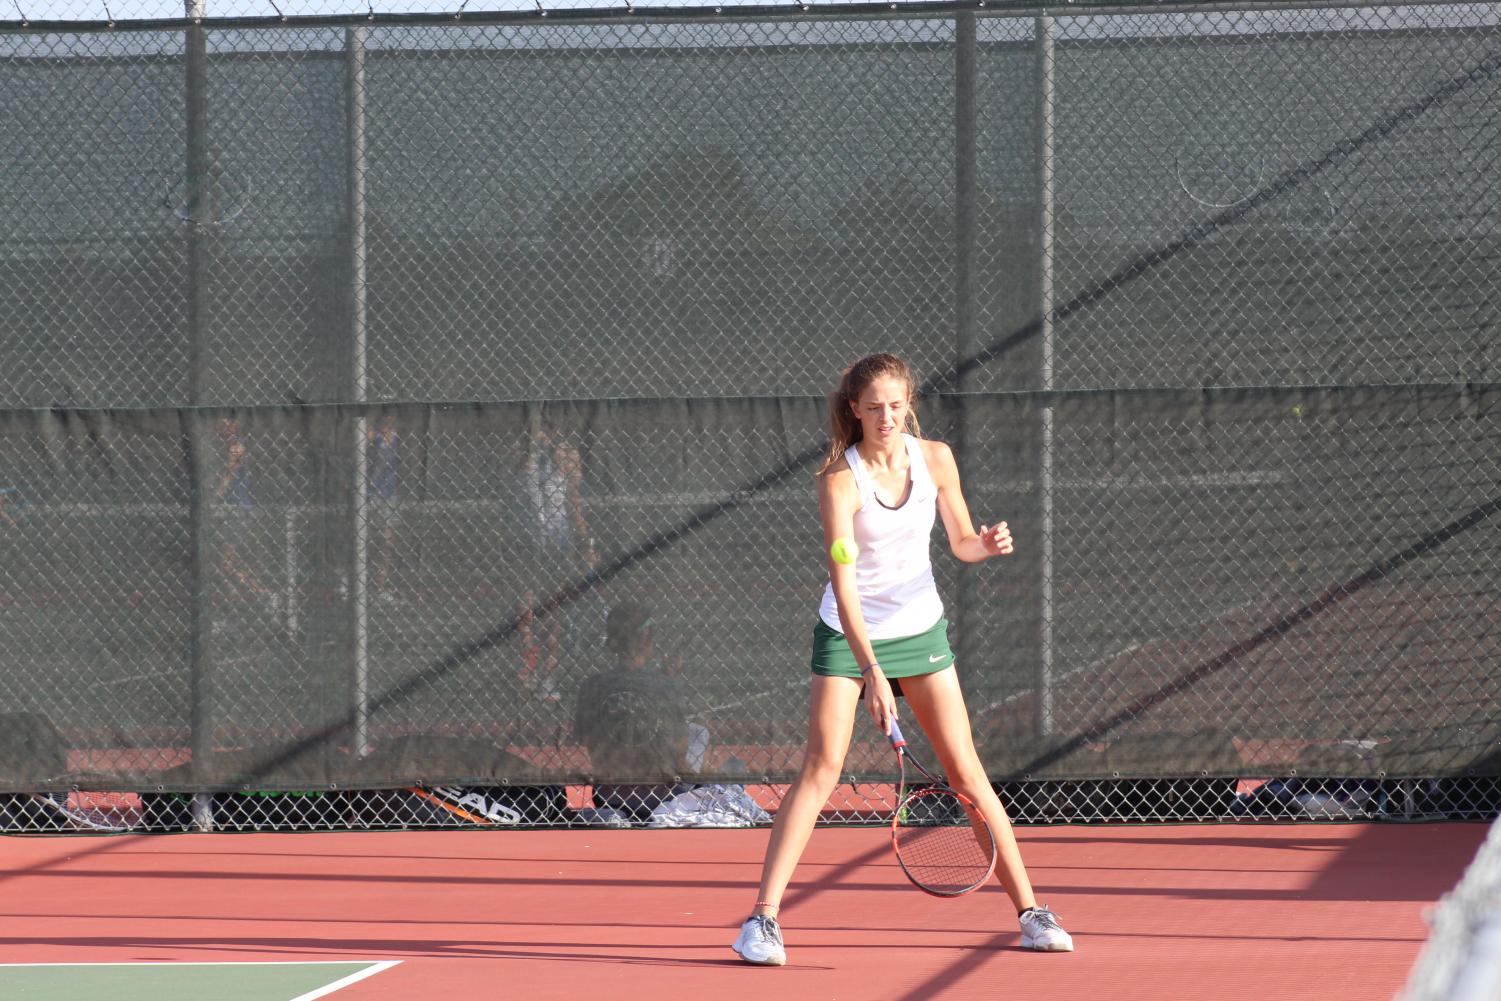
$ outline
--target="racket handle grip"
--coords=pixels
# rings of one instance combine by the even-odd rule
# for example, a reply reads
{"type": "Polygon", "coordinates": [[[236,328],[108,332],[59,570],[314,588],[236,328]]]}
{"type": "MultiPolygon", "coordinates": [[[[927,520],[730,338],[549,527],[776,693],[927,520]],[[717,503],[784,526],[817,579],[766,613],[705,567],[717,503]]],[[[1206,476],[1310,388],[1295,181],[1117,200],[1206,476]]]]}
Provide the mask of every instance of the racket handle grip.
{"type": "Polygon", "coordinates": [[[896,718],[893,717],[889,719],[889,739],[893,747],[899,749],[905,746],[906,742],[896,718]]]}

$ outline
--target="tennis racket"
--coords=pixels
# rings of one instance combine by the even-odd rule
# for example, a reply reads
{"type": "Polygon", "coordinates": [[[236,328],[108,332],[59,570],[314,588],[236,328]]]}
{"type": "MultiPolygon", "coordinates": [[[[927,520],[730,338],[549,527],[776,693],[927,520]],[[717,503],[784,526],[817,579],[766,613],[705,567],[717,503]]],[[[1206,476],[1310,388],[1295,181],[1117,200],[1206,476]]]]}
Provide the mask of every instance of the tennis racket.
{"type": "Polygon", "coordinates": [[[478,825],[487,826],[496,823],[488,817],[459,805],[458,797],[449,794],[448,790],[444,790],[442,794],[419,787],[414,786],[404,788],[404,792],[412,795],[461,819],[478,825]]]}
{"type": "Polygon", "coordinates": [[[900,762],[901,777],[892,824],[892,844],[902,871],[917,888],[939,897],[956,897],[975,891],[989,880],[997,861],[997,848],[991,830],[978,809],[967,797],[947,785],[911,756],[897,721],[891,718],[889,738],[900,762]],[[928,781],[908,792],[908,765],[928,781]]]}

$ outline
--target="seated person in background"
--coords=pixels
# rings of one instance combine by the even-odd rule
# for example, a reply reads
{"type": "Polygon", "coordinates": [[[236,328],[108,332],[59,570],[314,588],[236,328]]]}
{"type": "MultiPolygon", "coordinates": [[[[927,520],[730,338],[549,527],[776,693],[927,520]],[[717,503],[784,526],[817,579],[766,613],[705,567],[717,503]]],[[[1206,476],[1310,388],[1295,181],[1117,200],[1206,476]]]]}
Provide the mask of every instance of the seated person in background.
{"type": "Polygon", "coordinates": [[[606,649],[615,666],[585,680],[579,691],[575,710],[574,736],[588,749],[596,781],[594,793],[595,807],[618,810],[641,822],[648,821],[655,806],[690,788],[677,778],[689,771],[690,729],[686,699],[677,683],[650,665],[652,654],[652,620],[649,608],[628,600],[610,608],[606,623],[606,649]],[[610,784],[612,778],[626,780],[632,784],[610,784]]]}

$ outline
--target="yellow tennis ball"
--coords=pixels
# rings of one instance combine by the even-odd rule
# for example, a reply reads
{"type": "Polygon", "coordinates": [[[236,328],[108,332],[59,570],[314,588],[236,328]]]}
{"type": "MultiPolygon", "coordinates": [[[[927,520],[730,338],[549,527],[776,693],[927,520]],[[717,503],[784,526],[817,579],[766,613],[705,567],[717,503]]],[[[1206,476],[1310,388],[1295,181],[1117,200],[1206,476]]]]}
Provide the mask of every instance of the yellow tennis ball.
{"type": "Polygon", "coordinates": [[[834,562],[842,565],[846,565],[854,563],[859,553],[859,547],[853,539],[845,537],[836,539],[830,549],[830,555],[834,562]]]}

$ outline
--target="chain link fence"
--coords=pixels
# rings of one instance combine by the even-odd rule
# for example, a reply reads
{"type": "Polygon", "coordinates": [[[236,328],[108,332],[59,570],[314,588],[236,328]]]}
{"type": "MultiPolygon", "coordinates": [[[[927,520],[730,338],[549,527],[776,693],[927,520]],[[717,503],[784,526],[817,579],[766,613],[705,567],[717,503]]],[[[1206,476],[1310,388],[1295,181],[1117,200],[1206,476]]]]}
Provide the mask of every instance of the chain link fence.
{"type": "MultiPolygon", "coordinates": [[[[925,430],[954,444],[976,516],[1009,520],[1021,550],[1003,565],[968,569],[934,554],[978,742],[1021,821],[1289,817],[1489,817],[1501,806],[1496,612],[1498,213],[1501,4],[1353,8],[837,13],[702,16],[684,11],[447,23],[263,24],[250,21],[0,33],[3,238],[0,242],[0,615],[9,742],[0,828],[282,827],[500,823],[762,823],[797,767],[805,722],[807,647],[823,570],[810,478],[826,442],[821,398],[846,363],[876,348],[904,354],[923,379],[925,430]]],[[[859,728],[830,821],[877,817],[889,799],[890,753],[859,728]]]]}

